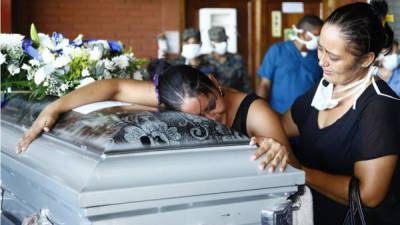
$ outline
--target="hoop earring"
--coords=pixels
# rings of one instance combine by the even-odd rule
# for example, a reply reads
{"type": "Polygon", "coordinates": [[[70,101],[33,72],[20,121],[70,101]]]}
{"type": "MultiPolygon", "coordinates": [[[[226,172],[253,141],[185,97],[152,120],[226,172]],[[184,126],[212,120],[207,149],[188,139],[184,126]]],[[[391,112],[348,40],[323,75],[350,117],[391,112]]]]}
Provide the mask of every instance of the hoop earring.
{"type": "Polygon", "coordinates": [[[218,86],[218,90],[221,97],[225,96],[224,95],[224,93],[221,87],[222,86],[218,86]]]}

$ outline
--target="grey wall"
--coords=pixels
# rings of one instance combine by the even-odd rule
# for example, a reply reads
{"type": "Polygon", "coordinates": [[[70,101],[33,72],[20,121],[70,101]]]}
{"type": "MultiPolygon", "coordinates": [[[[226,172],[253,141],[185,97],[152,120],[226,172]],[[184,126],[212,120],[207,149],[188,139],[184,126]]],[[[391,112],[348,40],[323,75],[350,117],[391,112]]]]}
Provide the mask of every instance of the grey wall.
{"type": "Polygon", "coordinates": [[[389,13],[390,13],[394,14],[395,20],[395,22],[393,23],[389,23],[394,32],[395,38],[396,39],[399,41],[400,41],[400,1],[398,0],[386,0],[389,6],[389,13]]]}

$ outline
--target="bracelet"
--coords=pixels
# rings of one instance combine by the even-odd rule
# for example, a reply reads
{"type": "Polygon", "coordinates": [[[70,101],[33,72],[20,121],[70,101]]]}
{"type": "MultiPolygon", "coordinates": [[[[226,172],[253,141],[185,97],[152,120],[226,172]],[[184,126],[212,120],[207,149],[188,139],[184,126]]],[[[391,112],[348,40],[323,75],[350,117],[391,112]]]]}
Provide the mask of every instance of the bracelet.
{"type": "Polygon", "coordinates": [[[158,74],[154,74],[153,78],[152,79],[153,83],[155,86],[155,90],[157,102],[157,105],[160,105],[159,93],[158,88],[158,80],[159,76],[158,74]]]}

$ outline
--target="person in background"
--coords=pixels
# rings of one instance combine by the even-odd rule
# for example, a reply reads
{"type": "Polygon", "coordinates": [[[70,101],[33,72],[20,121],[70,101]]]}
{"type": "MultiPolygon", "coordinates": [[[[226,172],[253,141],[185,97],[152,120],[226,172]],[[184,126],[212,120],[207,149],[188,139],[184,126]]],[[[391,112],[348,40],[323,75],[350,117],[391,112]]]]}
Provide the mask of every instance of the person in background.
{"type": "Polygon", "coordinates": [[[317,53],[316,51],[318,44],[318,38],[323,22],[316,15],[306,15],[298,22],[298,29],[295,26],[294,29],[297,34],[294,38],[294,40],[277,43],[271,46],[265,55],[261,66],[257,72],[261,79],[257,92],[260,97],[267,99],[273,109],[282,114],[289,108],[297,97],[303,94],[322,77],[322,70],[318,63],[317,53]]]}
{"type": "Polygon", "coordinates": [[[393,41],[393,32],[386,21],[388,8],[385,1],[372,0],[371,4],[359,2],[343,6],[335,10],[326,20],[322,28],[318,46],[319,65],[323,68],[323,78],[303,95],[297,98],[289,110],[282,116],[281,121],[286,133],[290,137],[299,137],[299,143],[294,153],[305,171],[306,183],[312,190],[314,213],[314,221],[316,225],[342,225],[348,209],[350,180],[358,179],[360,196],[367,225],[398,225],[400,221],[400,165],[399,161],[400,147],[400,100],[386,82],[376,77],[377,69],[373,63],[382,51],[389,52],[393,41]]]}
{"type": "Polygon", "coordinates": [[[165,59],[167,57],[168,49],[168,45],[166,37],[164,33],[160,33],[157,37],[157,46],[158,44],[157,57],[159,59],[165,59]]]}
{"type": "Polygon", "coordinates": [[[215,67],[216,71],[213,74],[221,85],[239,90],[240,91],[249,93],[253,91],[250,80],[245,63],[240,55],[227,52],[227,36],[224,28],[220,26],[213,26],[208,31],[209,37],[213,51],[204,58],[215,67]]]}
{"type": "Polygon", "coordinates": [[[172,65],[189,65],[200,70],[201,71],[206,74],[214,74],[216,68],[209,63],[208,63],[200,53],[201,43],[201,39],[200,30],[193,28],[188,28],[183,31],[182,36],[183,43],[182,44],[182,51],[181,55],[168,61],[172,65]]]}
{"type": "Polygon", "coordinates": [[[399,68],[400,60],[398,45],[398,41],[394,40],[392,48],[392,53],[388,55],[381,57],[383,58],[379,60],[379,77],[387,82],[387,83],[398,96],[400,96],[400,66],[399,68]]]}

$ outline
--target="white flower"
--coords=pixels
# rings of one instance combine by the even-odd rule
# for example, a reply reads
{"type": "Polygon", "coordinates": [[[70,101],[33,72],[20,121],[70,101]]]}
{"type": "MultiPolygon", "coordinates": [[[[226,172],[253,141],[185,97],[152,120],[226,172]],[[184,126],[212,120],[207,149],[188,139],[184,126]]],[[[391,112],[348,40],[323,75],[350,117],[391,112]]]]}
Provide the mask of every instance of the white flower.
{"type": "Polygon", "coordinates": [[[42,67],[37,71],[36,72],[34,76],[34,81],[36,85],[40,85],[44,80],[46,76],[45,70],[44,67],[42,67]]]}
{"type": "Polygon", "coordinates": [[[0,65],[2,65],[6,60],[6,56],[4,55],[0,52],[0,65]]]}
{"type": "Polygon", "coordinates": [[[109,50],[110,48],[110,47],[107,41],[105,40],[96,40],[98,41],[93,41],[85,43],[85,46],[88,48],[92,48],[97,45],[101,45],[105,50],[109,50]]]}
{"type": "Polygon", "coordinates": [[[31,70],[31,67],[28,65],[24,63],[21,68],[22,69],[26,70],[27,71],[31,70]]]}
{"type": "Polygon", "coordinates": [[[111,79],[112,77],[111,73],[107,70],[104,70],[104,78],[107,79],[111,79]]]}
{"type": "Polygon", "coordinates": [[[92,77],[87,77],[89,78],[86,78],[82,80],[81,79],[80,85],[75,88],[76,89],[77,89],[91,83],[95,81],[92,77]]]}
{"type": "Polygon", "coordinates": [[[76,45],[81,45],[82,43],[83,34],[79,34],[73,41],[76,45]]]}
{"type": "Polygon", "coordinates": [[[57,39],[52,38],[45,34],[41,33],[38,34],[39,38],[39,42],[42,47],[46,49],[51,49],[49,50],[56,51],[62,49],[69,45],[69,39],[65,38],[61,38],[61,37],[56,40],[57,39]]]}
{"type": "Polygon", "coordinates": [[[40,45],[44,48],[49,48],[47,49],[55,50],[55,44],[51,39],[48,34],[38,33],[39,41],[40,45]]]}
{"type": "Polygon", "coordinates": [[[7,68],[11,75],[14,75],[20,73],[20,69],[17,65],[13,64],[12,64],[7,67],[7,68]]]}
{"type": "Polygon", "coordinates": [[[82,70],[82,73],[81,73],[83,77],[86,77],[90,75],[90,73],[88,69],[86,69],[82,70]]]}
{"type": "Polygon", "coordinates": [[[47,81],[46,80],[43,84],[43,86],[47,87],[49,85],[47,81]]]}
{"type": "Polygon", "coordinates": [[[62,54],[66,56],[71,56],[75,48],[74,46],[66,46],[66,47],[62,49],[62,54]]]}
{"type": "Polygon", "coordinates": [[[24,54],[24,52],[22,48],[22,43],[24,36],[23,36],[19,34],[0,34],[0,51],[3,52],[5,60],[4,59],[0,60],[2,61],[4,60],[4,62],[0,64],[6,63],[8,64],[17,63],[24,54]],[[12,62],[7,62],[7,58],[10,58],[12,62]]]}
{"type": "Polygon", "coordinates": [[[63,83],[60,87],[61,91],[63,91],[63,92],[67,90],[69,87],[67,84],[63,83]]]}
{"type": "Polygon", "coordinates": [[[110,59],[105,59],[104,61],[104,65],[106,69],[111,71],[115,70],[115,64],[114,62],[109,60],[110,59]]]}
{"type": "Polygon", "coordinates": [[[71,57],[73,58],[77,58],[85,56],[85,51],[81,48],[73,48],[71,53],[71,57]]]}
{"type": "Polygon", "coordinates": [[[24,36],[19,34],[0,34],[0,49],[5,49],[8,51],[13,48],[22,48],[22,42],[24,38],[24,36]]]}
{"type": "Polygon", "coordinates": [[[30,61],[29,59],[29,63],[33,66],[39,66],[40,65],[40,61],[39,61],[35,59],[31,59],[30,61]]]}
{"type": "Polygon", "coordinates": [[[128,67],[129,65],[129,59],[127,55],[119,55],[121,56],[117,56],[112,59],[112,60],[119,68],[124,69],[128,67]]]}
{"type": "Polygon", "coordinates": [[[143,80],[143,75],[140,71],[136,71],[133,75],[133,79],[138,80],[143,80]]]}
{"type": "Polygon", "coordinates": [[[44,49],[41,54],[42,57],[44,62],[47,64],[52,63],[55,61],[55,57],[54,54],[51,53],[48,49],[44,49]]]}
{"type": "Polygon", "coordinates": [[[100,48],[96,46],[90,51],[89,56],[90,54],[89,59],[92,60],[97,61],[101,59],[102,55],[102,52],[100,48]]]}
{"type": "Polygon", "coordinates": [[[61,68],[70,63],[71,61],[71,60],[68,56],[64,55],[61,56],[56,58],[54,63],[54,67],[57,68],[61,68]]]}

